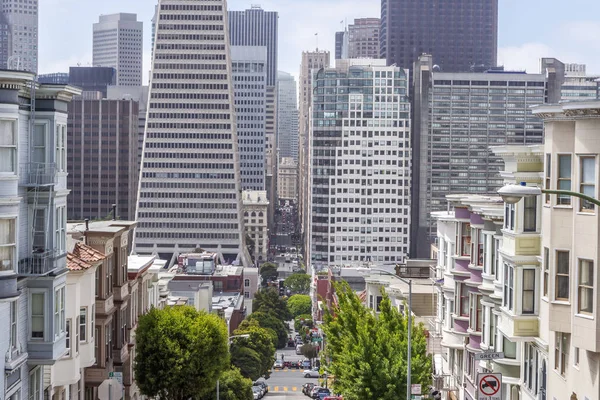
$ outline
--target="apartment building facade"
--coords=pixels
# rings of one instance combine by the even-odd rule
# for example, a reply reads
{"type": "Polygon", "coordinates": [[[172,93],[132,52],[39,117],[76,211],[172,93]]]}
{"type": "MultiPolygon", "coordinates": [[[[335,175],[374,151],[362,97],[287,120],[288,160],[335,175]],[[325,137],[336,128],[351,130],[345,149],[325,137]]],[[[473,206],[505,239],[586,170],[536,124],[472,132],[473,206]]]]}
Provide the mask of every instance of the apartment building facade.
{"type": "Polygon", "coordinates": [[[247,191],[242,192],[243,204],[245,235],[254,242],[254,252],[250,252],[250,256],[254,258],[254,264],[258,267],[258,263],[266,261],[269,248],[269,236],[267,224],[269,202],[266,191],[247,191]]]}
{"type": "Polygon", "coordinates": [[[342,265],[366,262],[403,262],[408,253],[410,217],[410,104],[408,100],[408,71],[393,66],[387,67],[384,60],[348,59],[339,61],[335,68],[320,69],[314,76],[314,91],[311,104],[309,179],[309,242],[307,262],[323,266],[342,265]]]}
{"type": "Polygon", "coordinates": [[[1,200],[0,211],[0,316],[4,322],[0,326],[0,369],[3,375],[0,381],[0,398],[18,400],[23,398],[43,400],[46,389],[45,376],[56,362],[63,358],[67,351],[66,292],[67,288],[66,201],[67,196],[65,143],[67,126],[67,117],[64,111],[72,97],[81,93],[78,89],[64,85],[37,85],[33,74],[19,71],[1,71],[0,76],[0,91],[2,98],[0,105],[2,143],[0,147],[0,196],[1,200]]]}

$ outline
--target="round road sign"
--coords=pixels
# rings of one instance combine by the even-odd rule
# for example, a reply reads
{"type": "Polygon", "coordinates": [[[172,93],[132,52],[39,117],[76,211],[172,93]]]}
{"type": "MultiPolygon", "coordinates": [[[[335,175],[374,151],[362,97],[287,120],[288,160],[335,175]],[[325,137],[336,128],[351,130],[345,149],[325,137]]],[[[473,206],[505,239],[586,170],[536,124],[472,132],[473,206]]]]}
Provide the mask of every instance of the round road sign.
{"type": "Polygon", "coordinates": [[[480,378],[479,385],[479,389],[481,394],[488,396],[492,396],[496,394],[500,391],[501,385],[500,380],[494,375],[485,375],[480,378]]]}

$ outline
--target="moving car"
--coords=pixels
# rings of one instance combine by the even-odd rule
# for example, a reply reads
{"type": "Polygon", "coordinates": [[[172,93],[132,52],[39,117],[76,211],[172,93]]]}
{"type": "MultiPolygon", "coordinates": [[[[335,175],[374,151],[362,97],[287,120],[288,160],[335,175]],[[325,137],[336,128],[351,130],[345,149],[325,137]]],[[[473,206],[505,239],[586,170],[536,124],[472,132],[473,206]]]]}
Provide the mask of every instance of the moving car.
{"type": "Polygon", "coordinates": [[[318,368],[314,368],[312,369],[303,371],[303,376],[306,378],[318,378],[321,376],[318,368]]]}
{"type": "Polygon", "coordinates": [[[283,363],[281,360],[276,360],[273,367],[275,369],[282,369],[284,368],[283,363]]]}

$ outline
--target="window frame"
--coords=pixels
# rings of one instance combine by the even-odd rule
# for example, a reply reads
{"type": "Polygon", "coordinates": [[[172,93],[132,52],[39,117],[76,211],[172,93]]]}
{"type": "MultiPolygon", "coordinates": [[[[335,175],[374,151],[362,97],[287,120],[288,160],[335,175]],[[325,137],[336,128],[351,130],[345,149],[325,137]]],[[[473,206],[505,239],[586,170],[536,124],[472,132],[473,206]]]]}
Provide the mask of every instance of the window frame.
{"type": "Polygon", "coordinates": [[[19,312],[18,308],[19,308],[18,300],[13,300],[15,301],[10,302],[9,319],[10,328],[9,339],[9,350],[13,351],[18,349],[18,324],[19,312]]]}
{"type": "Polygon", "coordinates": [[[6,122],[11,123],[12,133],[12,144],[0,144],[0,149],[7,149],[12,156],[12,171],[0,171],[0,175],[6,175],[4,176],[12,175],[16,175],[18,172],[17,168],[18,166],[18,119],[4,118],[0,118],[0,122],[6,122]]]}
{"type": "Polygon", "coordinates": [[[54,289],[54,296],[55,294],[54,303],[54,325],[53,327],[54,337],[57,338],[61,337],[65,332],[66,328],[66,306],[65,302],[66,298],[66,286],[63,285],[54,289]]]}
{"type": "Polygon", "coordinates": [[[514,311],[514,267],[508,263],[504,262],[504,275],[502,285],[503,283],[503,298],[502,303],[504,308],[511,311],[514,311]]]}
{"type": "Polygon", "coordinates": [[[41,400],[43,392],[42,388],[42,384],[41,379],[42,381],[41,367],[37,366],[29,372],[29,387],[28,400],[41,400]]]}
{"type": "Polygon", "coordinates": [[[12,237],[10,238],[8,243],[0,243],[0,248],[4,249],[7,248],[10,253],[10,260],[9,258],[10,267],[6,268],[2,266],[4,260],[0,260],[0,274],[12,274],[16,272],[15,268],[16,264],[17,256],[17,240],[18,236],[17,227],[17,217],[8,217],[6,218],[0,218],[0,223],[8,222],[9,237],[12,233],[12,237]]]}
{"type": "MultiPolygon", "coordinates": [[[[579,179],[579,193],[586,194],[591,197],[596,198],[596,182],[597,178],[596,167],[596,162],[597,158],[596,155],[579,155],[579,172],[580,176],[579,179]],[[592,170],[593,174],[593,178],[591,182],[584,182],[584,170],[585,160],[593,160],[592,170]],[[592,193],[586,193],[584,188],[591,187],[592,189],[592,193]]],[[[579,199],[579,211],[585,213],[595,213],[595,205],[592,203],[584,199],[579,199]]]]}
{"type": "MultiPolygon", "coordinates": [[[[546,163],[545,168],[545,185],[544,183],[545,189],[551,189],[551,185],[552,179],[551,181],[552,154],[550,153],[546,153],[545,158],[546,163]]],[[[550,205],[551,203],[551,195],[548,193],[544,194],[545,204],[550,205]]]]}
{"type": "Polygon", "coordinates": [[[504,227],[504,229],[511,231],[515,231],[515,216],[516,204],[513,204],[505,203],[504,227]]]}
{"type": "Polygon", "coordinates": [[[570,300],[570,250],[555,250],[555,281],[554,300],[558,301],[562,301],[569,302],[570,300]],[[559,272],[559,264],[560,258],[559,253],[563,254],[566,253],[567,257],[567,265],[566,272],[559,272]],[[566,280],[567,293],[566,297],[559,296],[559,291],[561,287],[559,284],[559,280],[566,280]]]}
{"type": "Polygon", "coordinates": [[[458,282],[458,300],[456,303],[458,307],[457,314],[461,317],[469,317],[469,310],[470,312],[469,301],[470,299],[466,284],[463,282],[458,282]]]}
{"type": "Polygon", "coordinates": [[[469,305],[470,309],[469,316],[469,325],[470,329],[474,332],[483,332],[483,307],[481,303],[482,297],[480,293],[471,292],[473,293],[469,293],[470,298],[469,305]]]}
{"type": "Polygon", "coordinates": [[[29,328],[28,336],[30,341],[46,340],[47,332],[47,312],[46,307],[48,298],[46,290],[41,289],[30,289],[29,304],[29,310],[30,318],[31,322],[29,328]],[[34,337],[33,335],[34,331],[33,330],[34,326],[33,321],[34,318],[41,318],[42,322],[42,337],[34,337]],[[34,296],[41,296],[42,302],[42,308],[41,306],[42,313],[38,315],[33,313],[33,308],[34,296]]]}
{"type": "Polygon", "coordinates": [[[578,259],[578,263],[577,284],[578,288],[577,293],[577,313],[581,314],[590,315],[594,315],[595,310],[594,305],[595,300],[594,294],[594,290],[595,268],[593,260],[589,259],[578,259]],[[591,273],[588,277],[589,280],[585,283],[582,282],[583,263],[587,263],[591,264],[591,273]],[[583,295],[584,291],[588,292],[586,296],[587,299],[591,299],[591,310],[587,310],[582,308],[582,303],[583,295]]]}
{"type": "Polygon", "coordinates": [[[548,247],[543,247],[543,271],[542,294],[543,297],[548,298],[549,291],[550,271],[550,252],[548,247]]]}
{"type": "Polygon", "coordinates": [[[71,351],[72,342],[71,341],[71,325],[72,319],[67,317],[66,322],[66,336],[65,334],[66,342],[66,348],[67,352],[65,356],[65,358],[70,358],[72,354],[71,351]]]}
{"type": "Polygon", "coordinates": [[[538,205],[538,201],[537,196],[526,196],[523,200],[523,232],[531,233],[532,232],[537,232],[538,218],[537,213],[538,205]],[[532,217],[533,226],[528,225],[528,217],[532,217]]]}
{"type": "Polygon", "coordinates": [[[82,342],[87,342],[87,330],[88,332],[87,322],[88,308],[86,307],[80,307],[80,312],[77,319],[78,323],[77,325],[79,330],[79,341],[82,342]],[[82,316],[83,318],[83,323],[82,320],[82,316]]]}
{"type": "Polygon", "coordinates": [[[522,268],[521,290],[522,294],[521,299],[521,313],[525,315],[533,315],[537,314],[536,297],[536,268],[522,268]],[[525,277],[526,273],[533,275],[531,285],[531,287],[526,289],[525,286],[526,281],[525,277]],[[531,298],[531,309],[525,310],[525,300],[528,293],[531,298]]]}
{"type": "Polygon", "coordinates": [[[570,334],[556,331],[555,334],[555,351],[554,370],[558,373],[563,377],[567,376],[566,375],[568,364],[569,354],[570,338],[570,334]]]}
{"type": "MultiPolygon", "coordinates": [[[[557,190],[566,190],[571,191],[572,189],[573,170],[572,165],[573,159],[572,154],[568,153],[557,154],[557,167],[556,186],[557,190]],[[568,177],[561,176],[561,168],[563,157],[568,157],[568,162],[569,170],[568,177]],[[563,187],[562,183],[568,183],[568,189],[563,187]]],[[[564,206],[571,207],[572,203],[571,196],[569,195],[556,195],[556,206],[564,206]]]]}

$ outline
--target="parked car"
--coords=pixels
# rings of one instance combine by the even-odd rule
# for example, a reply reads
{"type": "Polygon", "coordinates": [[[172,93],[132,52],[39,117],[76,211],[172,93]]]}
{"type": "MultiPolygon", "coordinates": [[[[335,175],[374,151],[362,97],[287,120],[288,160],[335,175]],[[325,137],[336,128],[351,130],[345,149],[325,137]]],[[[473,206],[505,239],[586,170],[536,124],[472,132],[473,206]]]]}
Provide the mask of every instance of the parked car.
{"type": "Polygon", "coordinates": [[[321,376],[318,368],[314,368],[312,369],[304,370],[303,372],[303,376],[306,378],[318,378],[321,376]]]}
{"type": "Polygon", "coordinates": [[[322,387],[315,385],[310,391],[308,395],[311,398],[316,398],[313,396],[317,396],[318,390],[322,388],[322,387]]]}
{"type": "Polygon", "coordinates": [[[311,392],[315,385],[314,383],[310,382],[302,385],[302,393],[308,396],[311,392]]]}
{"type": "Polygon", "coordinates": [[[263,388],[265,394],[269,392],[269,387],[266,381],[260,379],[265,379],[263,378],[259,378],[259,380],[256,381],[252,384],[255,386],[259,386],[263,388]]]}
{"type": "Polygon", "coordinates": [[[325,388],[321,388],[317,393],[317,397],[319,400],[323,400],[326,396],[327,397],[331,396],[331,392],[329,389],[325,388]]]}
{"type": "Polygon", "coordinates": [[[290,338],[288,341],[287,346],[290,347],[295,347],[296,345],[296,343],[294,339],[290,338]]]}
{"type": "Polygon", "coordinates": [[[253,395],[253,399],[256,400],[258,400],[262,398],[261,390],[262,389],[257,386],[252,386],[253,395]]]}
{"type": "Polygon", "coordinates": [[[292,363],[294,362],[290,361],[284,361],[283,364],[283,368],[290,368],[292,367],[292,363]]]}
{"type": "Polygon", "coordinates": [[[261,385],[253,384],[253,387],[258,387],[260,391],[260,397],[262,398],[266,393],[266,389],[261,385]]]}
{"type": "Polygon", "coordinates": [[[306,359],[302,361],[302,367],[306,369],[308,369],[312,367],[311,362],[311,361],[306,359]]]}
{"type": "Polygon", "coordinates": [[[323,400],[342,400],[342,397],[334,396],[327,396],[326,398],[325,396],[323,400]]]}
{"type": "Polygon", "coordinates": [[[283,363],[281,360],[276,360],[273,367],[275,369],[282,369],[284,368],[283,363]]]}

